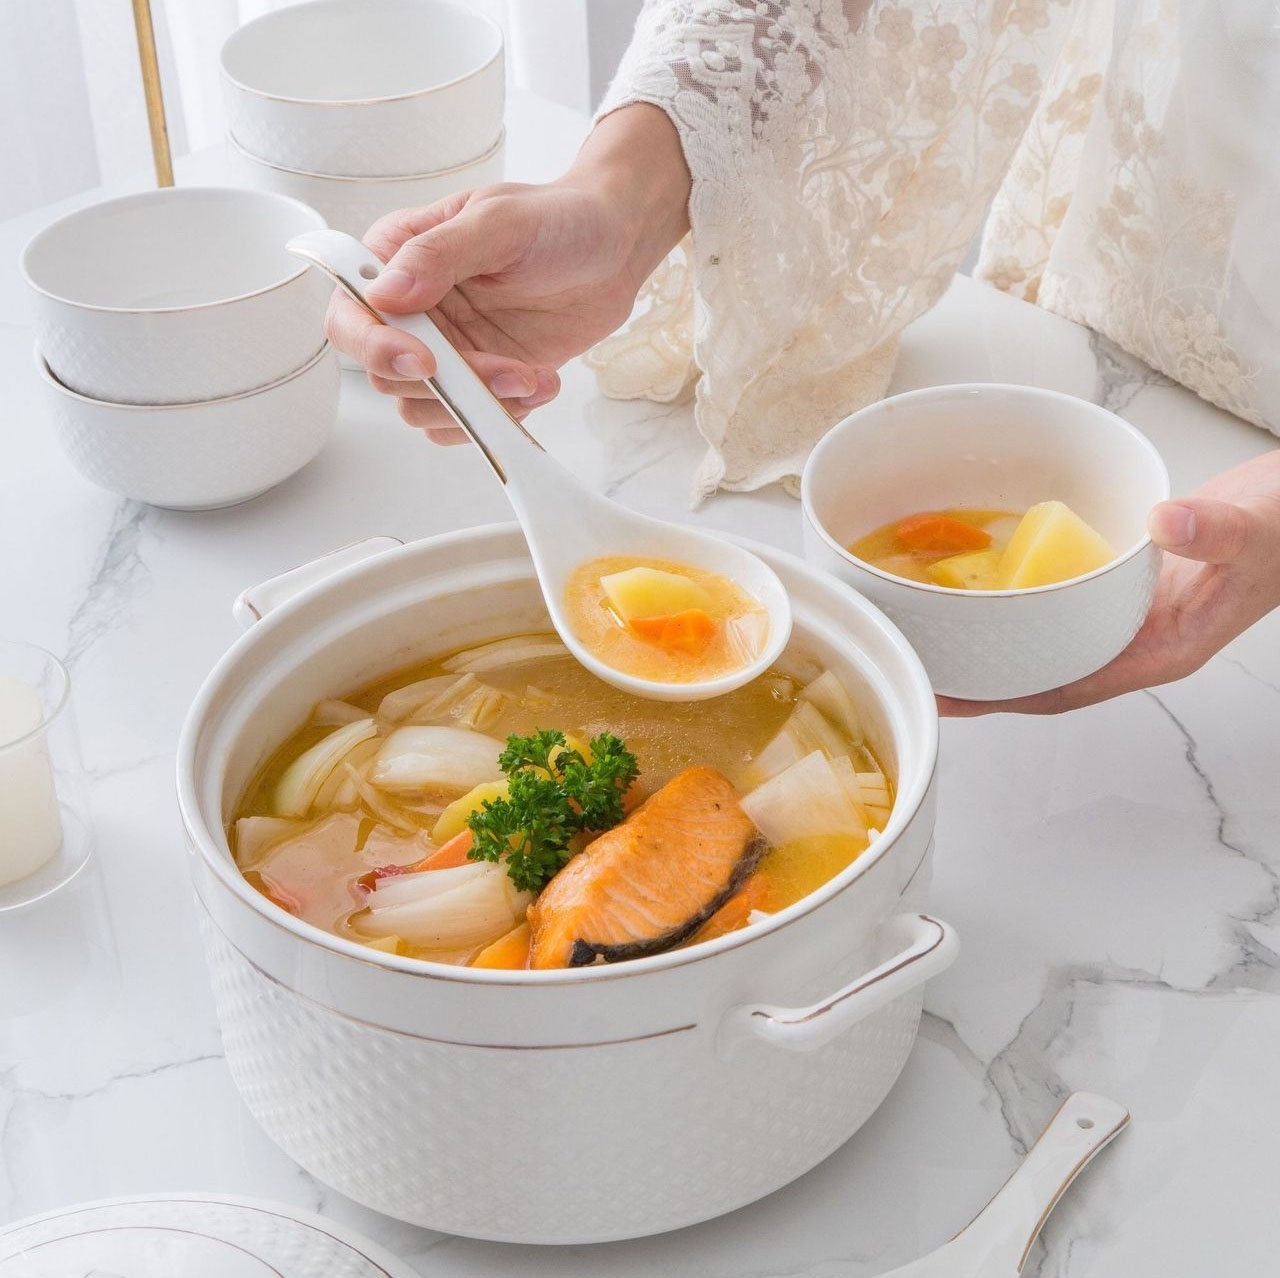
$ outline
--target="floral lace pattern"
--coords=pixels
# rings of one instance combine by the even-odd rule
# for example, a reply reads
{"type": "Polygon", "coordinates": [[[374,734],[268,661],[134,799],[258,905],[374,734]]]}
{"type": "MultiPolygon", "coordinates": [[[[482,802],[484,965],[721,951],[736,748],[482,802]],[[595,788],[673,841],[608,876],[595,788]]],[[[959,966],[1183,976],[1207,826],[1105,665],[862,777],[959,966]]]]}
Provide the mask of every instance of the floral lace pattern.
{"type": "Polygon", "coordinates": [[[1280,255],[1271,229],[1280,200],[1280,151],[1274,124],[1280,117],[1280,55],[1261,6],[1220,6],[1189,0],[1097,0],[1081,11],[1054,76],[995,200],[976,273],[991,283],[1096,329],[1127,350],[1222,408],[1280,433],[1280,303],[1266,281],[1280,279],[1280,255]]]}
{"type": "Polygon", "coordinates": [[[651,283],[636,319],[590,355],[608,395],[672,398],[698,373],[695,413],[709,450],[695,481],[695,495],[794,480],[815,440],[839,418],[881,396],[889,383],[901,329],[939,300],[975,233],[1041,97],[1046,72],[1071,23],[1070,0],[648,0],[601,114],[639,100],[662,107],[675,122],[693,178],[687,250],[651,283]]]}

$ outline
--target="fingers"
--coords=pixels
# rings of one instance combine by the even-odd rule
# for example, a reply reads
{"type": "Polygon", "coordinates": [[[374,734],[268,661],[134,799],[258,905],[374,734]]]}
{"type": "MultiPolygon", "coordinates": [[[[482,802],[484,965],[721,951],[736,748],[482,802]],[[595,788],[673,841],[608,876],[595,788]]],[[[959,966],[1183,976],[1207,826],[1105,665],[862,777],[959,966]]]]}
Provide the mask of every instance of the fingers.
{"type": "Polygon", "coordinates": [[[1238,505],[1210,498],[1193,497],[1157,504],[1150,513],[1147,525],[1153,541],[1164,550],[1183,558],[1211,564],[1228,564],[1247,554],[1255,537],[1254,517],[1250,511],[1238,505]]]}
{"type": "Polygon", "coordinates": [[[419,381],[434,374],[436,366],[434,356],[424,344],[407,333],[376,321],[342,290],[336,290],[330,304],[326,320],[326,334],[335,347],[353,357],[370,373],[386,379],[419,381]]]}
{"type": "Polygon", "coordinates": [[[512,256],[512,237],[518,230],[502,212],[504,206],[499,198],[462,209],[402,243],[377,279],[368,286],[367,294],[372,305],[391,313],[408,313],[433,308],[457,284],[478,275],[492,274],[508,265],[512,256]]]}

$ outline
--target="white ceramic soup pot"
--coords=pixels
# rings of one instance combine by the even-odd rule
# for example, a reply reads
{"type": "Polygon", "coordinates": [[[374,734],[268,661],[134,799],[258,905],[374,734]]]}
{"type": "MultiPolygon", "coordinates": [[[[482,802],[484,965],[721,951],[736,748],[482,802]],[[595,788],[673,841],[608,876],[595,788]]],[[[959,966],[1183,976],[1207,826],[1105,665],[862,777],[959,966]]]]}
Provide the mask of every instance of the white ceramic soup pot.
{"type": "Polygon", "coordinates": [[[222,398],[267,385],[305,366],[324,344],[324,317],[330,288],[283,248],[293,235],[325,226],[317,211],[283,195],[221,187],[161,189],[102,202],[66,215],[39,232],[23,251],[22,269],[34,296],[37,342],[54,375],[67,387],[91,398],[129,404],[175,404],[222,398]]]}
{"type": "Polygon", "coordinates": [[[300,369],[267,386],[232,397],[179,405],[130,405],[95,400],[69,390],[53,374],[37,349],[37,364],[59,439],[72,465],[89,481],[111,492],[161,507],[191,511],[234,505],[261,494],[300,470],[322,450],[337,418],[340,374],[336,353],[326,344],[300,369]]]}
{"type": "Polygon", "coordinates": [[[1146,619],[1162,559],[1145,530],[1148,510],[1169,495],[1168,472],[1156,449],[1135,428],[1105,408],[1065,394],[1017,385],[959,383],[894,396],[858,411],[838,424],[813,449],[801,479],[807,558],[863,592],[894,620],[919,654],[938,693],[962,699],[1003,700],[1055,689],[1099,669],[1121,652],[1146,619]],[[971,507],[1019,510],[1053,499],[1065,502],[1119,551],[1113,561],[1092,573],[1040,588],[969,592],[906,580],[855,558],[846,547],[877,527],[918,511],[971,507]]]}
{"type": "Polygon", "coordinates": [[[364,1205],[417,1225],[498,1241],[569,1243],[636,1237],[727,1213],[790,1182],[843,1144],[875,1110],[901,1071],[916,1036],[924,980],[952,962],[956,940],[946,925],[915,912],[928,875],[935,807],[937,720],[932,693],[918,659],[891,623],[857,594],[791,556],[753,544],[791,591],[796,628],[780,667],[802,679],[833,669],[861,706],[869,740],[897,784],[897,803],[883,833],[854,864],[808,898],[766,920],[706,943],[626,963],[556,971],[481,971],[388,955],[336,937],[277,909],[246,883],[233,862],[225,832],[254,774],[322,699],[452,649],[550,625],[524,539],[513,523],[468,530],[364,556],[365,547],[347,548],[328,577],[305,568],[245,597],[239,616],[262,616],[215,667],[190,710],[178,752],[179,796],[228,1065],[246,1104],[270,1136],[305,1169],[364,1205]]]}
{"type": "Polygon", "coordinates": [[[230,131],[251,154],[276,165],[308,172],[370,177],[428,173],[466,163],[491,150],[502,130],[505,84],[502,33],[489,18],[447,0],[317,0],[266,14],[235,31],[222,46],[221,65],[230,131]]]}
{"type": "Polygon", "coordinates": [[[330,227],[360,238],[381,216],[399,209],[423,207],[454,193],[502,182],[504,167],[504,136],[484,155],[471,162],[448,170],[401,178],[355,178],[297,171],[268,163],[249,153],[233,136],[228,138],[232,172],[238,181],[246,186],[290,196],[313,207],[330,227]]]}

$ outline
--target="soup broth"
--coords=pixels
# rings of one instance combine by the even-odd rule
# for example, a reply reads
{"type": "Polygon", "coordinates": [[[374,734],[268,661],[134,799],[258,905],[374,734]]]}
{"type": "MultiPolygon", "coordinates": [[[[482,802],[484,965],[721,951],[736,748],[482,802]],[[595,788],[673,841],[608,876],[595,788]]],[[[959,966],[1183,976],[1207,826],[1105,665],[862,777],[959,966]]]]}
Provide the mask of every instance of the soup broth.
{"type": "MultiPolygon", "coordinates": [[[[742,800],[751,846],[724,880],[725,891],[686,908],[673,902],[673,945],[707,939],[800,900],[856,859],[889,815],[893,786],[861,738],[852,703],[830,674],[806,688],[774,671],[731,693],[693,705],[639,699],[601,682],[572,659],[553,634],[516,637],[426,662],[316,707],[313,717],[279,748],[249,787],[230,834],[237,862],[249,882],[282,908],[340,937],[404,955],[449,963],[521,966],[528,961],[525,910],[554,896],[545,884],[532,891],[470,856],[481,836],[470,823],[494,822],[514,799],[514,772],[504,777],[497,759],[508,739],[532,740],[546,728],[565,734],[533,787],[556,779],[558,752],[598,771],[606,766],[613,737],[634,757],[640,773],[621,801],[630,815],[598,839],[586,829],[569,843],[568,866],[583,858],[603,863],[606,839],[621,845],[659,820],[665,802],[676,829],[713,775],[730,788],[705,810],[718,816],[742,800]],[[485,908],[510,909],[509,927],[436,918],[415,896],[420,885],[445,885],[446,878],[472,897],[490,890],[485,908]],[[830,812],[814,821],[814,786],[827,789],[830,812]],[[485,956],[496,941],[525,927],[500,954],[485,956]],[[378,920],[405,920],[403,930],[378,920]]],[[[592,941],[597,961],[655,950],[662,937],[592,941]]]]}

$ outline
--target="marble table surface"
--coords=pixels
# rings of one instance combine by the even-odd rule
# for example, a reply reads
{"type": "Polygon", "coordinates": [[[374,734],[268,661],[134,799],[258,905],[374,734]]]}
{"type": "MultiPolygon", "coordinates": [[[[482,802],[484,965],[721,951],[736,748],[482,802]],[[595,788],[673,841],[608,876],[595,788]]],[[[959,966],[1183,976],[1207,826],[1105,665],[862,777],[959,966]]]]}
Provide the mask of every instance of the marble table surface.
{"type": "MultiPolygon", "coordinates": [[[[32,369],[30,320],[15,257],[48,210],[0,226],[0,631],[62,653],[73,671],[96,826],[96,859],[70,887],[39,906],[0,916],[0,1223],[83,1200],[134,1193],[201,1190],[283,1200],[356,1226],[436,1278],[502,1274],[818,1278],[870,1276],[929,1250],[957,1231],[1000,1185],[1067,1091],[1087,1088],[1122,1100],[1133,1112],[1133,1128],[1097,1161],[1052,1217],[1024,1272],[1044,1278],[1154,1278],[1275,1272],[1280,1245],[1276,1135],[1280,1125],[1280,833],[1280,614],[1269,618],[1186,681],[1051,720],[1007,716],[944,724],[933,909],[961,931],[962,958],[929,988],[920,1040],[895,1091],[856,1138],[793,1186],[724,1219],[651,1240],[567,1249],[516,1248],[430,1234],[372,1214],[313,1181],[270,1143],[242,1108],[226,1069],[197,937],[172,783],[174,745],[188,701],[235,633],[228,604],[243,586],[375,532],[411,539],[508,517],[503,497],[472,450],[431,448],[354,374],[345,374],[340,427],[322,455],[294,479],[239,509],[179,515],[122,501],[83,482],[59,453],[32,369]]],[[[1176,491],[1275,444],[1275,439],[1217,411],[1069,323],[960,277],[937,309],[906,332],[894,390],[975,379],[1050,386],[1104,403],[1148,433],[1168,460],[1176,491]]],[[[561,398],[532,419],[547,446],[605,492],[640,509],[800,548],[799,506],[779,491],[719,497],[690,514],[686,494],[701,450],[689,408],[604,401],[586,370],[571,366],[561,398]]],[[[586,125],[576,115],[519,98],[510,116],[510,174],[521,179],[551,176],[567,161],[586,125]]]]}

